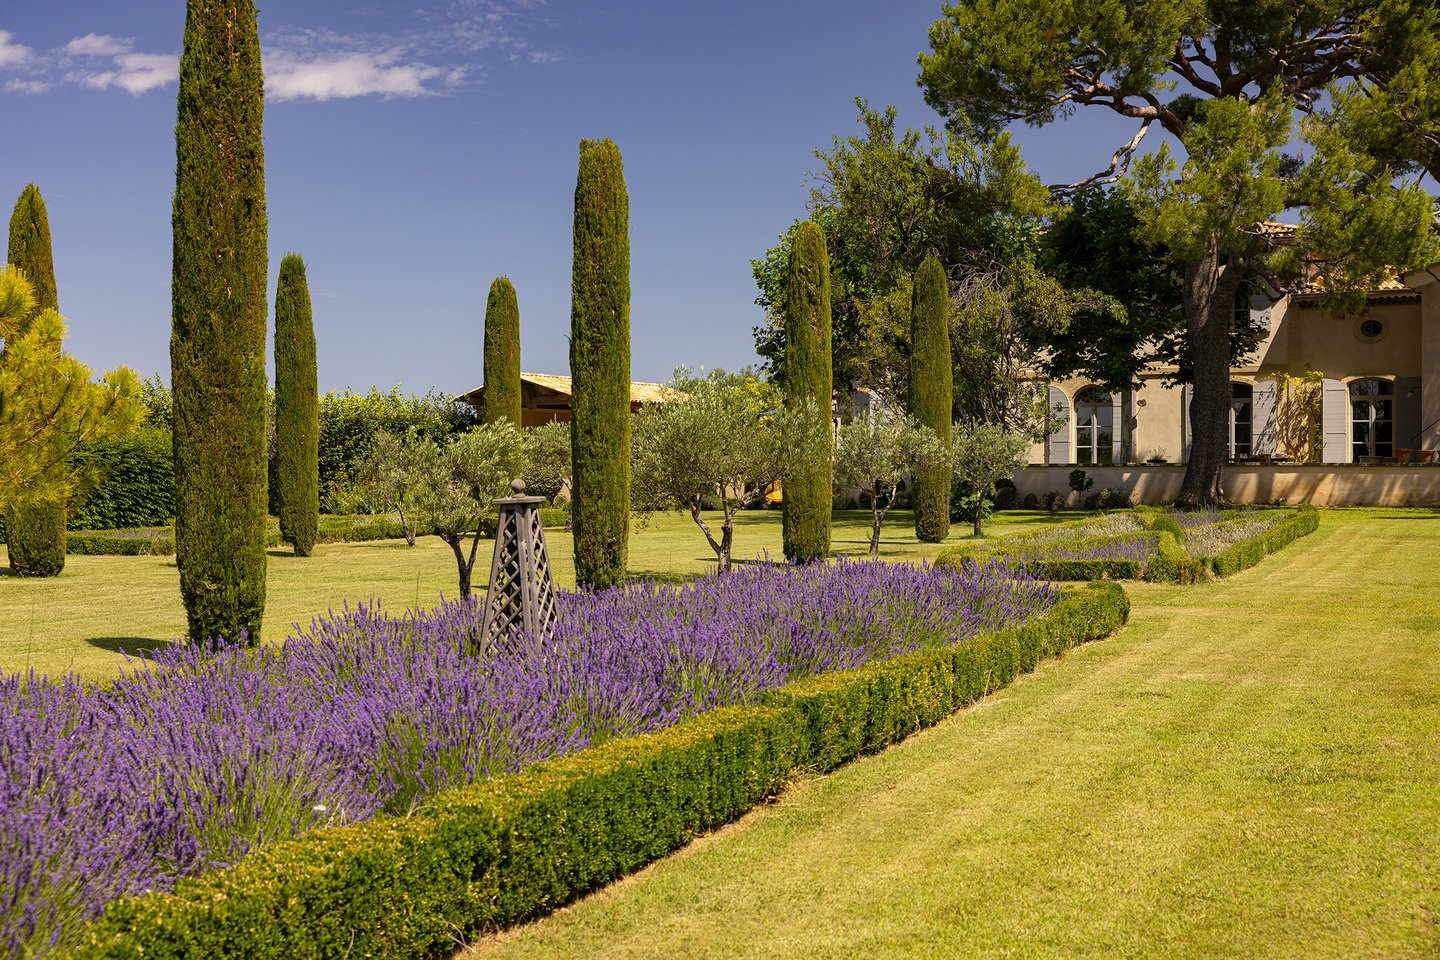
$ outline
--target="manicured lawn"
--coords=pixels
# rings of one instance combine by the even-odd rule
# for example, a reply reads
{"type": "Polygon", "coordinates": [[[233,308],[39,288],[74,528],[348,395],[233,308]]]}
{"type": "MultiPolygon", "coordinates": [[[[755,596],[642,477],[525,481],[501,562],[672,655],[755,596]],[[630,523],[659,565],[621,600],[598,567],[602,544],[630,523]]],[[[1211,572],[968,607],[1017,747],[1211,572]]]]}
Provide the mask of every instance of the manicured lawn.
{"type": "Polygon", "coordinates": [[[1120,635],[1085,647],[899,746],[821,778],[802,778],[774,804],[550,918],[485,940],[464,957],[1268,957],[1434,957],[1440,954],[1440,608],[1434,574],[1440,566],[1440,513],[1415,511],[1324,511],[1320,530],[1234,578],[1191,587],[1127,584],[1135,604],[1130,624],[1120,635]]]}
{"type": "MultiPolygon", "coordinates": [[[[33,580],[10,576],[4,552],[0,547],[0,671],[12,672],[34,668],[54,676],[71,669],[88,678],[112,677],[123,660],[117,651],[149,650],[185,633],[185,618],[173,557],[69,556],[61,577],[33,580]]],[[[296,559],[286,546],[270,552],[263,640],[273,642],[330,610],[379,597],[387,609],[426,608],[457,592],[458,579],[453,554],[437,537],[423,537],[412,550],[401,541],[317,545],[312,558],[296,559]]],[[[631,570],[641,576],[670,576],[701,573],[714,564],[713,554],[689,515],[665,514],[632,531],[631,570]]],[[[779,511],[751,511],[738,514],[734,557],[781,556],[779,511]]],[[[917,543],[910,513],[895,510],[886,521],[880,555],[889,560],[931,558],[945,546],[917,543]]],[[[837,514],[832,545],[838,553],[865,555],[869,540],[869,513],[856,511],[837,514]]],[[[998,515],[988,532],[999,534],[1081,516],[1016,510],[998,515]]],[[[561,586],[573,586],[572,544],[564,531],[546,531],[553,569],[561,586]]],[[[483,591],[488,575],[491,544],[482,542],[474,576],[477,591],[483,591]]],[[[951,544],[969,536],[968,525],[952,526],[951,544]]]]}

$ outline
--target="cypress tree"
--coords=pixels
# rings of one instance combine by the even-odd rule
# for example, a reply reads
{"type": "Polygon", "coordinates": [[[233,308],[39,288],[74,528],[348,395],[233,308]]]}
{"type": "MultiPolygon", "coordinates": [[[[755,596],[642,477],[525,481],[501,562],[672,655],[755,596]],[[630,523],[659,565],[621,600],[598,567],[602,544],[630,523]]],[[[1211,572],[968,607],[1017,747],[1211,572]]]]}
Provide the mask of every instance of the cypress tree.
{"type": "MultiPolygon", "coordinates": [[[[949,452],[952,437],[953,371],[947,318],[948,306],[948,285],[945,272],[935,255],[924,260],[915,274],[912,307],[908,405],[910,415],[939,434],[949,452]]],[[[917,538],[923,543],[941,542],[948,536],[951,472],[946,465],[915,473],[912,497],[917,538]]]]}
{"type": "Polygon", "coordinates": [[[630,373],[628,200],[620,152],[612,140],[581,140],[574,218],[570,363],[573,381],[572,392],[573,523],[576,578],[579,583],[597,589],[621,583],[627,573],[630,484],[630,373]]]}
{"type": "MultiPolygon", "coordinates": [[[[57,576],[65,566],[67,512],[65,501],[31,501],[12,503],[5,519],[9,561],[12,570],[23,576],[57,576]]],[[[39,190],[33,183],[25,187],[16,202],[9,225],[7,262],[19,268],[30,282],[37,302],[35,316],[47,309],[59,310],[47,210],[39,190]]]]}
{"type": "Polygon", "coordinates": [[[293,545],[296,556],[309,557],[318,534],[318,406],[316,352],[311,303],[302,257],[290,252],[282,259],[277,287],[275,311],[275,432],[281,539],[293,545]]]}
{"type": "Polygon", "coordinates": [[[520,335],[518,306],[515,290],[508,278],[500,277],[494,280],[490,289],[484,323],[484,391],[480,414],[481,422],[487,424],[506,418],[517,428],[521,427],[520,335]]]}
{"type": "Polygon", "coordinates": [[[188,0],[179,79],[176,132],[176,187],[174,192],[171,349],[176,497],[176,558],[192,642],[221,636],[236,642],[243,630],[258,643],[265,599],[265,532],[267,499],[265,350],[266,344],[267,229],[262,132],[263,78],[254,0],[188,0]]]}
{"type": "MultiPolygon", "coordinates": [[[[798,227],[790,251],[787,279],[785,377],[787,407],[812,404],[815,416],[829,429],[833,390],[829,262],[824,233],[818,225],[807,220],[798,227]]],[[[786,556],[800,563],[826,558],[830,549],[833,492],[831,456],[806,471],[786,477],[783,496],[783,548],[786,556]]]]}

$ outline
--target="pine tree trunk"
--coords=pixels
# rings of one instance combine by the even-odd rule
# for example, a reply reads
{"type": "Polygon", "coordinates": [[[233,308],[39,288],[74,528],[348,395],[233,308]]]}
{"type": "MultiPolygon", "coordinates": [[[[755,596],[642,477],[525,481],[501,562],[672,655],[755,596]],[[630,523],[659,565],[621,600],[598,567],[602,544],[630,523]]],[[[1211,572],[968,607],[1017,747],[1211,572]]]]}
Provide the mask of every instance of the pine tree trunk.
{"type": "Polygon", "coordinates": [[[1236,296],[1249,264],[1245,255],[1234,255],[1223,265],[1213,242],[1205,258],[1185,262],[1183,295],[1193,372],[1192,395],[1189,413],[1192,428],[1191,447],[1181,491],[1182,502],[1211,505],[1224,500],[1223,475],[1228,453],[1228,414],[1230,403],[1230,328],[1236,296]]]}

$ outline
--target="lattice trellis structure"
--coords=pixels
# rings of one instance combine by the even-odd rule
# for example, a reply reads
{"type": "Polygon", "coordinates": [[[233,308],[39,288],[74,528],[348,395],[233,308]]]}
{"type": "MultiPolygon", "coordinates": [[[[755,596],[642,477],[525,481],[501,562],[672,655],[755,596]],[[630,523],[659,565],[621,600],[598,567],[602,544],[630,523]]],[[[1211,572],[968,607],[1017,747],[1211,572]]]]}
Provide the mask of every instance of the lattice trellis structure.
{"type": "Polygon", "coordinates": [[[549,561],[539,509],[545,498],[524,496],[524,483],[517,479],[511,485],[515,496],[491,501],[499,510],[495,546],[486,598],[486,607],[480,635],[480,649],[489,656],[504,648],[514,631],[523,631],[534,637],[551,635],[558,610],[558,600],[549,561]]]}

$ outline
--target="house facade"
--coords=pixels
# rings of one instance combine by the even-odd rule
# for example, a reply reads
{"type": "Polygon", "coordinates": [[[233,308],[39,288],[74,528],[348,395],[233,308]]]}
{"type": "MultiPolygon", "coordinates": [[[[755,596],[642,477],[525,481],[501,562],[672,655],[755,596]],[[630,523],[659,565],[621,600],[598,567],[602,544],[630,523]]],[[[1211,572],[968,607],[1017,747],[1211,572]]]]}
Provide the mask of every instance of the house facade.
{"type": "MultiPolygon", "coordinates": [[[[1324,308],[1318,291],[1272,298],[1255,296],[1248,311],[1265,336],[1248,363],[1231,369],[1231,403],[1228,430],[1231,466],[1226,471],[1226,494],[1237,501],[1282,499],[1317,502],[1440,503],[1440,266],[1439,262],[1398,277],[1367,293],[1365,308],[1355,315],[1342,316],[1324,308]]],[[[1175,370],[1157,366],[1146,371],[1137,390],[1114,394],[1079,378],[1049,384],[1049,405],[1058,422],[1053,432],[1030,451],[1032,467],[1015,478],[1022,493],[1068,489],[1064,477],[1075,467],[1085,468],[1099,486],[1120,486],[1148,502],[1177,495],[1190,444],[1189,385],[1167,386],[1164,379],[1175,370]]]]}
{"type": "MultiPolygon", "coordinates": [[[[521,396],[522,428],[535,427],[554,421],[568,422],[571,418],[572,404],[572,379],[568,376],[528,373],[521,373],[521,396]]],[[[660,383],[631,382],[631,412],[637,411],[646,402],[671,402],[684,396],[678,392],[660,383]]],[[[484,386],[454,397],[458,401],[468,403],[478,411],[484,394],[484,386]]]]}

